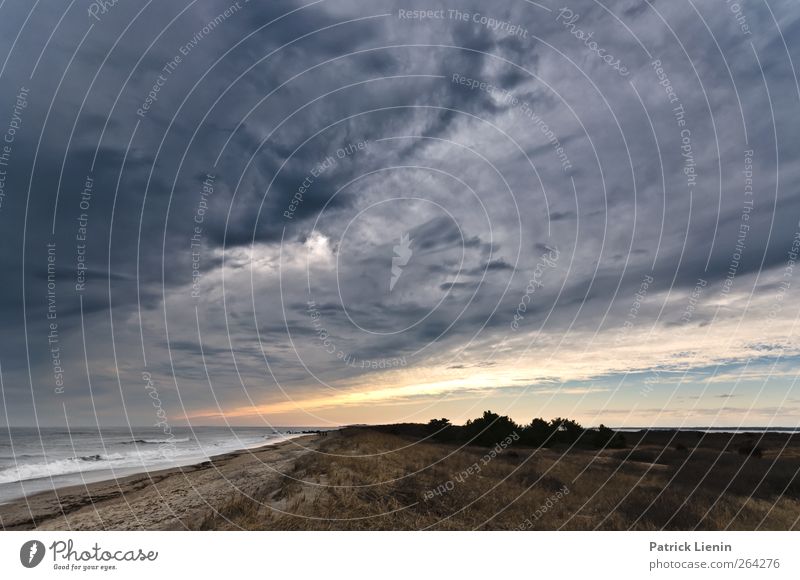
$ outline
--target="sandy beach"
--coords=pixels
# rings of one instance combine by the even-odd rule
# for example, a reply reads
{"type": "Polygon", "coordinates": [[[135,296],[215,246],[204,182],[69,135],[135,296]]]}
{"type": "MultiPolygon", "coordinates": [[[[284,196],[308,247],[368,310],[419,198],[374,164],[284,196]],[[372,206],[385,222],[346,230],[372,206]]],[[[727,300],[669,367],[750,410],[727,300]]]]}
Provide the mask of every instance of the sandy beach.
{"type": "Polygon", "coordinates": [[[0,525],[7,530],[39,529],[44,530],[179,530],[195,528],[202,519],[229,500],[235,488],[242,494],[263,494],[271,487],[280,488],[283,478],[281,474],[292,470],[295,461],[318,446],[317,436],[310,435],[263,447],[224,454],[199,464],[133,475],[113,480],[68,487],[41,493],[0,506],[0,525]]]}
{"type": "Polygon", "coordinates": [[[662,431],[625,433],[627,443],[621,448],[590,449],[559,444],[544,448],[534,448],[510,437],[493,446],[467,445],[425,439],[425,425],[344,428],[321,435],[309,435],[267,446],[220,455],[201,463],[38,494],[0,506],[0,521],[4,529],[77,530],[492,530],[759,529],[788,530],[800,527],[800,436],[794,433],[741,434],[662,431]]]}

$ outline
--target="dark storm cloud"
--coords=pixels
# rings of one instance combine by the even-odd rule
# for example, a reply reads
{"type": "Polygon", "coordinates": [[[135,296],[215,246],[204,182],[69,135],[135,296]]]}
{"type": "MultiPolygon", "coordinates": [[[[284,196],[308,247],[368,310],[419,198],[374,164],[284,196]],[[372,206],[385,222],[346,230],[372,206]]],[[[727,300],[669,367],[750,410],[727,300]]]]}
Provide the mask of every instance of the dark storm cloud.
{"type": "MultiPolygon", "coordinates": [[[[694,12],[668,3],[624,2],[616,13],[642,41],[650,56],[608,12],[592,1],[570,4],[579,26],[628,66],[630,76],[619,76],[549,12],[523,2],[459,3],[459,9],[520,25],[527,35],[509,34],[472,21],[399,19],[397,2],[330,1],[307,7],[295,2],[248,3],[208,28],[232,3],[153,3],[134,21],[144,2],[119,3],[97,22],[77,5],[67,13],[37,65],[39,55],[66,6],[35,9],[7,61],[0,93],[0,133],[4,130],[21,85],[32,91],[13,150],[0,217],[3,271],[10,276],[0,290],[3,335],[0,350],[10,408],[28,417],[30,382],[41,395],[42,417],[58,422],[62,399],[78,410],[86,395],[85,341],[96,390],[113,416],[121,404],[118,376],[134,410],[145,356],[167,386],[180,376],[183,400],[200,409],[212,403],[205,371],[233,405],[242,386],[276,394],[275,380],[299,385],[306,376],[300,358],[319,376],[344,380],[360,377],[360,369],[341,364],[319,339],[322,328],[338,353],[369,361],[420,352],[435,359],[480,334],[488,342],[502,338],[542,255],[557,247],[561,254],[527,311],[525,328],[534,333],[548,314],[547,333],[617,327],[644,276],[653,275],[656,290],[690,290],[701,277],[717,292],[732,267],[745,212],[749,228],[741,255],[735,259],[735,291],[750,293],[751,275],[783,266],[798,224],[797,115],[798,97],[790,61],[766,10],[748,5],[746,14],[756,34],[746,38],[729,10],[697,6],[715,35],[713,39],[694,12]],[[52,363],[48,358],[47,243],[55,243],[58,322],[68,387],[62,398],[53,397],[52,363]],[[699,184],[688,192],[680,128],[649,61],[661,59],[686,113],[699,184]],[[76,293],[79,217],[87,213],[86,288],[76,293]],[[755,205],[745,211],[742,173],[746,149],[753,149],[755,205]],[[502,94],[453,82],[453,74],[498,87],[502,94]],[[94,180],[89,208],[80,206],[87,175],[94,180]],[[202,273],[200,298],[192,298],[193,269],[202,273]],[[156,99],[144,114],[136,114],[157,86],[156,99]],[[213,194],[203,197],[203,182],[212,174],[213,194]],[[655,11],[679,33],[682,49],[655,11]],[[190,244],[200,216],[202,232],[195,247],[190,244]],[[163,68],[178,55],[182,60],[167,74],[163,68]],[[403,234],[410,239],[408,259],[403,258],[403,234]],[[367,149],[337,153],[359,142],[367,149]],[[319,319],[308,313],[313,299],[319,319]]],[[[6,5],[0,11],[0,58],[6,58],[29,7],[6,5]]],[[[774,4],[792,57],[796,58],[797,9],[792,3],[774,4]]],[[[661,315],[668,325],[681,314],[671,305],[661,315]]],[[[711,316],[698,311],[693,323],[704,324],[711,316]]]]}

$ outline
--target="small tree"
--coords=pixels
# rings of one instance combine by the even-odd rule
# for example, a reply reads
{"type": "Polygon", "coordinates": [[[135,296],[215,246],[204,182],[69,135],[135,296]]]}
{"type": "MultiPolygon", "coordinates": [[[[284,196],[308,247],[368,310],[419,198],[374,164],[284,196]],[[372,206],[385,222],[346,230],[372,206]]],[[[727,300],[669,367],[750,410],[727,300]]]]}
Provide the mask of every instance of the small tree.
{"type": "Polygon", "coordinates": [[[485,411],[482,417],[474,420],[470,420],[465,424],[464,428],[467,439],[478,445],[493,446],[521,428],[511,419],[507,416],[501,416],[491,411],[485,411]]]}
{"type": "Polygon", "coordinates": [[[530,424],[523,429],[521,436],[523,443],[527,445],[540,446],[548,445],[551,441],[550,438],[554,431],[550,423],[541,418],[534,418],[530,424]]]}
{"type": "Polygon", "coordinates": [[[589,439],[590,445],[596,448],[621,448],[625,447],[626,442],[623,435],[601,424],[596,430],[592,430],[592,435],[589,439]]]}
{"type": "Polygon", "coordinates": [[[428,424],[429,431],[435,432],[446,429],[452,425],[448,418],[442,418],[440,419],[431,419],[428,424]]]}
{"type": "Polygon", "coordinates": [[[447,418],[443,418],[439,419],[431,419],[427,425],[427,429],[434,439],[446,440],[452,438],[453,425],[451,423],[447,418]]]}
{"type": "Polygon", "coordinates": [[[569,443],[574,443],[583,435],[584,431],[583,427],[575,421],[558,417],[551,421],[551,427],[554,432],[554,437],[558,442],[569,443]]]}

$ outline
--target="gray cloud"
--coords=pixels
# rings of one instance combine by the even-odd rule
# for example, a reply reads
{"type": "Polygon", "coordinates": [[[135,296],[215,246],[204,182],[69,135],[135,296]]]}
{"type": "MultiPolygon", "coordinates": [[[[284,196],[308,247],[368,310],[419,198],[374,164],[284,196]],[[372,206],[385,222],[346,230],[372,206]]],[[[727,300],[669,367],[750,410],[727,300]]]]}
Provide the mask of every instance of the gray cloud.
{"type": "Polygon", "coordinates": [[[178,395],[189,412],[214,406],[209,377],[223,404],[234,407],[296,393],[299,397],[394,374],[370,366],[406,356],[405,373],[435,365],[458,371],[492,361],[450,361],[461,348],[513,340],[520,356],[527,340],[569,341],[576,331],[597,337],[596,349],[615,340],[645,276],[655,280],[635,324],[683,331],[684,298],[702,278],[708,283],[690,325],[724,324],[741,318],[751,296],[767,303],[780,286],[775,273],[784,267],[800,217],[797,164],[798,92],[790,58],[797,59],[798,8],[789,2],[772,3],[784,40],[764,7],[746,6],[752,35],[744,35],[730,11],[699,5],[693,10],[663,2],[626,2],[613,10],[630,31],[595,2],[570,3],[577,25],[631,71],[622,77],[549,11],[521,2],[458,4],[459,10],[519,25],[525,36],[470,20],[398,18],[398,10],[415,8],[384,0],[369,3],[332,0],[308,7],[292,2],[249,3],[208,29],[229,4],[152,4],[134,21],[144,2],[118,4],[96,23],[78,6],[69,11],[36,63],[65,6],[35,10],[9,54],[28,7],[0,8],[0,55],[8,55],[0,98],[0,133],[11,116],[19,87],[30,87],[30,97],[13,148],[0,215],[3,271],[0,351],[8,414],[23,423],[32,421],[31,388],[41,422],[62,422],[64,402],[77,423],[93,422],[86,396],[90,378],[104,421],[120,423],[123,400],[137,422],[147,402],[137,392],[141,370],[152,369],[165,386],[164,402],[180,418],[178,395]],[[47,243],[55,243],[57,320],[67,386],[56,395],[48,340],[47,243]],[[509,325],[542,256],[556,246],[559,262],[544,273],[517,334],[509,325]],[[76,292],[79,217],[87,213],[86,290],[76,292]],[[650,62],[659,58],[686,113],[682,127],[650,62]],[[753,150],[753,206],[745,205],[745,150],[753,150]],[[683,168],[687,129],[698,182],[690,189],[683,168]],[[84,211],[80,195],[88,174],[93,178],[92,199],[84,211]],[[136,115],[155,84],[159,94],[146,114],[136,115]],[[399,266],[397,250],[407,234],[411,256],[399,266]],[[203,180],[213,174],[213,193],[203,198],[203,180]],[[454,82],[454,74],[496,89],[454,82]],[[169,74],[162,68],[178,55],[182,59],[169,74]],[[193,270],[199,269],[198,292],[192,297],[193,270]],[[730,292],[721,291],[734,270],[730,292]]]}

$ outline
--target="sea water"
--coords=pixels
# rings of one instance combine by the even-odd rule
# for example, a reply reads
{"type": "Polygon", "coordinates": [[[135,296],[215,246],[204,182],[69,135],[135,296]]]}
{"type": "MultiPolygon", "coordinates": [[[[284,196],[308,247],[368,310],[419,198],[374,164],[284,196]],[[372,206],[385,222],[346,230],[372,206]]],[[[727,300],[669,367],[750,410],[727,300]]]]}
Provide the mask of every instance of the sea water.
{"type": "Polygon", "coordinates": [[[120,428],[86,429],[42,428],[0,428],[0,504],[35,493],[71,485],[94,482],[183,465],[196,464],[214,456],[234,451],[264,446],[300,436],[309,427],[173,427],[169,436],[161,428],[120,428]]]}

